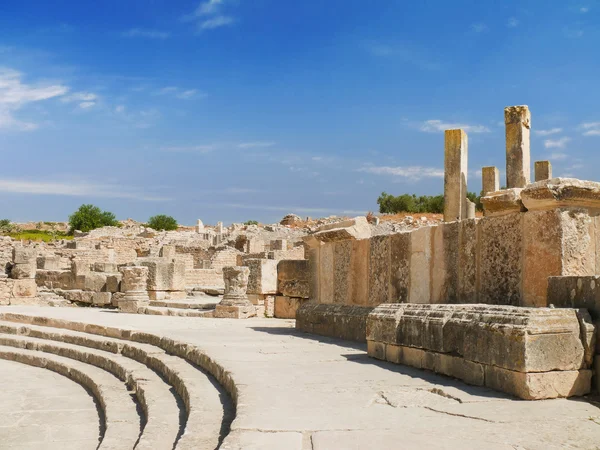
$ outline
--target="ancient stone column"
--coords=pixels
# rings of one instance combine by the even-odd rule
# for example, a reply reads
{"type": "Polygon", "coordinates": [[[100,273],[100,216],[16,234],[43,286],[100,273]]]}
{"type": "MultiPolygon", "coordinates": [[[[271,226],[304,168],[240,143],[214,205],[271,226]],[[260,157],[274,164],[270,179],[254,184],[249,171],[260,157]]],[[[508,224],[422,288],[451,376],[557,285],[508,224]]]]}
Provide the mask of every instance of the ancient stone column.
{"type": "Polygon", "coordinates": [[[223,222],[218,222],[216,228],[216,232],[220,234],[223,233],[223,222]]]}
{"type": "Polygon", "coordinates": [[[468,199],[467,200],[467,214],[465,218],[468,219],[472,219],[476,218],[476,204],[468,199]]]}
{"type": "Polygon", "coordinates": [[[122,274],[121,291],[123,294],[118,301],[118,307],[120,311],[128,313],[137,313],[139,308],[149,305],[149,298],[147,290],[147,283],[149,270],[148,267],[138,266],[126,266],[119,269],[122,274]]]}
{"type": "Polygon", "coordinates": [[[495,192],[500,190],[499,171],[496,167],[492,166],[488,167],[482,167],[482,185],[483,195],[486,195],[491,192],[495,192]]]}
{"type": "Polygon", "coordinates": [[[216,307],[214,317],[219,318],[228,318],[245,319],[256,315],[256,310],[254,306],[248,298],[247,292],[250,269],[244,266],[230,266],[223,268],[223,276],[225,285],[224,296],[222,300],[216,307]]]}
{"type": "Polygon", "coordinates": [[[202,221],[203,220],[198,219],[196,227],[196,232],[199,233],[204,233],[205,229],[204,225],[202,221]]]}
{"type": "Polygon", "coordinates": [[[460,220],[467,217],[467,197],[468,145],[467,133],[460,129],[445,131],[445,166],[444,189],[444,221],[448,222],[460,220]]]}
{"type": "Polygon", "coordinates": [[[551,179],[552,177],[552,166],[550,161],[536,161],[534,165],[535,180],[536,182],[551,179]]]}
{"type": "Polygon", "coordinates": [[[528,106],[521,106],[505,107],[506,145],[506,166],[507,188],[523,188],[530,183],[531,176],[530,163],[530,126],[531,118],[528,106]]]}

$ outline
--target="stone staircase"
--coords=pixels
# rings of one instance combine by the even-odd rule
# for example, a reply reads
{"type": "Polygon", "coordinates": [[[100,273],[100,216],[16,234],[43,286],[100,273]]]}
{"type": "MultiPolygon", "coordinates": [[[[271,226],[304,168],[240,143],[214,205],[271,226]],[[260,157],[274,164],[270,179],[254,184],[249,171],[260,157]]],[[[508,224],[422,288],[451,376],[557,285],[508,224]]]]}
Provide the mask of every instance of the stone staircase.
{"type": "Polygon", "coordinates": [[[213,317],[213,311],[221,298],[212,297],[204,295],[189,297],[184,300],[171,300],[165,301],[151,300],[149,306],[141,308],[137,311],[144,314],[186,317],[213,317]]]}
{"type": "Polygon", "coordinates": [[[0,316],[0,358],[50,370],[66,377],[86,388],[95,398],[99,407],[99,421],[103,426],[99,449],[217,449],[233,421],[234,409],[230,400],[221,387],[204,369],[217,375],[221,384],[235,397],[236,391],[230,376],[202,353],[188,345],[147,333],[3,312],[0,316]]]}

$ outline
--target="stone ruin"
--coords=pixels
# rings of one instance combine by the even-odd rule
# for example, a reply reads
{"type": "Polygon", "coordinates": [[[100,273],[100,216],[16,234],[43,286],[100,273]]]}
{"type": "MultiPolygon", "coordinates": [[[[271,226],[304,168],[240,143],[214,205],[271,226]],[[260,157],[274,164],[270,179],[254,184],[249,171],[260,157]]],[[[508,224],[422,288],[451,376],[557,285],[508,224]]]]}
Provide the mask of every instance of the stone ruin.
{"type": "Polygon", "coordinates": [[[169,234],[140,229],[129,231],[96,231],[56,245],[14,246],[5,277],[0,279],[0,303],[9,304],[87,305],[117,308],[124,313],[241,319],[261,316],[295,320],[299,331],[368,343],[368,354],[376,359],[421,368],[508,393],[527,400],[584,395],[600,387],[600,346],[596,337],[600,319],[600,183],[553,177],[549,161],[536,161],[533,183],[530,171],[530,113],[526,105],[505,108],[506,140],[506,189],[501,190],[498,167],[482,168],[484,218],[476,217],[474,204],[467,199],[468,137],[464,130],[449,130],[445,132],[444,222],[438,223],[421,222],[418,227],[384,232],[381,224],[363,217],[327,223],[313,229],[297,229],[301,219],[292,215],[284,217],[285,226],[267,226],[261,233],[256,225],[206,226],[199,220],[193,230],[169,234]]]}
{"type": "MultiPolygon", "coordinates": [[[[310,272],[309,301],[298,309],[296,327],[301,330],[322,335],[369,342],[369,355],[375,358],[427,369],[529,399],[564,397],[589,393],[592,389],[592,373],[600,374],[600,347],[594,345],[600,318],[600,223],[600,183],[564,178],[552,178],[552,167],[548,161],[535,162],[535,181],[531,183],[530,162],[530,112],[526,105],[505,108],[506,140],[506,189],[500,190],[499,169],[485,166],[482,171],[484,218],[475,218],[474,207],[467,198],[468,138],[464,130],[448,130],[445,134],[444,223],[407,232],[373,236],[363,217],[326,227],[306,238],[310,272]]],[[[595,390],[600,388],[600,377],[595,376],[595,390]]]]}

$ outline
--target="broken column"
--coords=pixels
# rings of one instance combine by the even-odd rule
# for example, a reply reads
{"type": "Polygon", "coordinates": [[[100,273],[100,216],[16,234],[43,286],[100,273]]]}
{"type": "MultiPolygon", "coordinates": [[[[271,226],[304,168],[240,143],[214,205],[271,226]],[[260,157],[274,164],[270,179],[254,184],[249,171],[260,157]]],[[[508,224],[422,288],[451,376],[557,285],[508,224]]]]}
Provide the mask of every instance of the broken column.
{"type": "Polygon", "coordinates": [[[225,287],[224,297],[221,302],[217,305],[214,313],[214,317],[219,318],[226,318],[245,319],[256,315],[256,310],[254,306],[248,298],[247,292],[250,269],[244,266],[231,266],[223,268],[223,276],[225,287]]]}
{"type": "Polygon", "coordinates": [[[536,182],[551,179],[552,177],[552,166],[550,161],[536,161],[534,165],[535,180],[536,182]]]}
{"type": "Polygon", "coordinates": [[[467,217],[467,205],[466,201],[467,189],[468,153],[468,141],[467,134],[461,129],[445,130],[445,165],[444,188],[444,221],[448,222],[460,220],[467,217]]]}
{"type": "Polygon", "coordinates": [[[121,268],[120,271],[122,274],[121,291],[123,294],[118,301],[118,307],[120,311],[128,313],[137,313],[139,308],[149,306],[149,298],[147,290],[147,284],[149,269],[143,266],[127,266],[121,268]]]}
{"type": "Polygon", "coordinates": [[[530,171],[530,126],[531,118],[528,106],[525,105],[521,106],[505,107],[506,147],[506,166],[507,188],[523,188],[530,183],[531,176],[530,171]]]}
{"type": "Polygon", "coordinates": [[[205,229],[204,225],[202,221],[203,220],[198,219],[195,232],[196,231],[198,233],[204,233],[205,229]]]}
{"type": "Polygon", "coordinates": [[[500,190],[499,175],[499,170],[493,166],[488,167],[482,167],[482,188],[484,196],[491,192],[495,192],[500,190]]]}

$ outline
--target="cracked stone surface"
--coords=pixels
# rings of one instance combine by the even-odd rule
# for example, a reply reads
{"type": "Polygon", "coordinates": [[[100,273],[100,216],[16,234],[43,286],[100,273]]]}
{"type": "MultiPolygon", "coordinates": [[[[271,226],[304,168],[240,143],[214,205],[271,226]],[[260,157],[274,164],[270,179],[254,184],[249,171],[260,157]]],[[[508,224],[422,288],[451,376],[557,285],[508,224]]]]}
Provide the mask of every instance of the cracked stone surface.
{"type": "Polygon", "coordinates": [[[100,431],[100,419],[93,398],[85,389],[75,382],[51,371],[10,361],[0,360],[0,378],[1,382],[0,397],[0,448],[8,450],[35,449],[61,450],[65,449],[92,450],[98,446],[100,431]]]}
{"type": "Polygon", "coordinates": [[[258,319],[240,320],[129,315],[99,310],[22,307],[8,307],[3,310],[142,330],[186,341],[200,348],[232,374],[240,392],[240,401],[231,433],[222,446],[223,450],[254,449],[324,450],[421,448],[434,449],[450,448],[473,449],[519,449],[600,448],[600,408],[586,399],[562,399],[542,401],[522,401],[488,389],[470,386],[459,381],[417,369],[374,360],[367,356],[365,345],[304,334],[296,331],[292,320],[258,319]]]}

